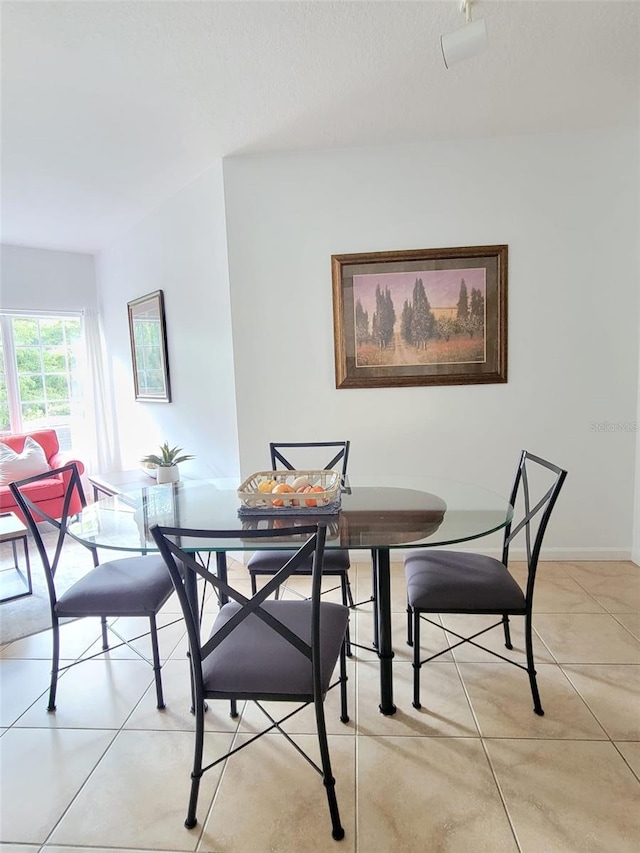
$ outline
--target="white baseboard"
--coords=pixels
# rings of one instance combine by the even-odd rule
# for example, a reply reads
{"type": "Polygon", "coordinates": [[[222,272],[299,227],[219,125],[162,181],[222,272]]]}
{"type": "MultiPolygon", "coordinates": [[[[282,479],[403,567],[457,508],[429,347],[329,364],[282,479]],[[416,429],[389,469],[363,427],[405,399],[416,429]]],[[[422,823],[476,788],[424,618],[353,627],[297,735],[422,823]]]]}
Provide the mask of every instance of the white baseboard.
{"type": "MultiPolygon", "coordinates": [[[[640,566],[640,554],[632,553],[631,549],[617,548],[603,548],[554,547],[543,549],[541,561],[631,561],[640,566]]],[[[464,547],[465,543],[457,547],[451,546],[450,549],[464,551],[471,553],[481,553],[500,559],[502,553],[501,548],[464,547]]],[[[351,563],[370,561],[370,551],[363,549],[349,551],[351,563]]],[[[510,558],[515,561],[523,561],[527,558],[524,548],[510,548],[510,558]]],[[[391,561],[402,561],[406,553],[411,549],[392,549],[390,553],[391,561]]],[[[252,552],[229,552],[231,556],[245,565],[252,552]]]]}
{"type": "MultiPolygon", "coordinates": [[[[637,554],[634,558],[630,549],[620,548],[604,548],[554,547],[542,549],[541,561],[632,561],[640,566],[640,561],[637,554]]],[[[452,546],[448,549],[484,554],[500,559],[502,554],[502,548],[463,547],[467,543],[463,543],[457,547],[452,546]]],[[[515,561],[524,561],[527,555],[524,548],[512,547],[510,551],[510,558],[515,561]]],[[[350,558],[352,562],[369,560],[368,552],[361,550],[350,550],[350,558]]],[[[406,553],[411,549],[391,549],[391,561],[402,561],[406,553]]],[[[424,549],[426,554],[429,549],[424,549]]]]}

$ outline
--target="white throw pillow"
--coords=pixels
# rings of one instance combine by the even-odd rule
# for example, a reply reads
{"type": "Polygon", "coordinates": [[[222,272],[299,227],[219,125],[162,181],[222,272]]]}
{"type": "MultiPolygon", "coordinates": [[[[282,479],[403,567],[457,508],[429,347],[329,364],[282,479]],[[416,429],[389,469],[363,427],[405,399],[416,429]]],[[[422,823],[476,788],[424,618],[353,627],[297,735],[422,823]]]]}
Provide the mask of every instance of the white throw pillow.
{"type": "Polygon", "coordinates": [[[7,485],[14,481],[24,479],[50,470],[44,450],[38,442],[28,436],[25,441],[23,450],[19,455],[11,448],[0,441],[0,485],[7,485]]]}

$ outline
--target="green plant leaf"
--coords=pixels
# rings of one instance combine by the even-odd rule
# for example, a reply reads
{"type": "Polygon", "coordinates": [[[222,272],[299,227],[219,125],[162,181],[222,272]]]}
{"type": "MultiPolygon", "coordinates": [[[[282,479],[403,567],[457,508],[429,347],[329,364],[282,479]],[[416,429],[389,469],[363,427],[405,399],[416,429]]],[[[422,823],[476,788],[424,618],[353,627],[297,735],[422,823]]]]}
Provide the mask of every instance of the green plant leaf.
{"type": "Polygon", "coordinates": [[[141,463],[154,464],[160,467],[171,467],[187,460],[195,458],[193,455],[186,454],[182,454],[182,448],[177,446],[171,448],[166,440],[160,447],[160,455],[156,454],[150,454],[141,459],[141,463]]]}

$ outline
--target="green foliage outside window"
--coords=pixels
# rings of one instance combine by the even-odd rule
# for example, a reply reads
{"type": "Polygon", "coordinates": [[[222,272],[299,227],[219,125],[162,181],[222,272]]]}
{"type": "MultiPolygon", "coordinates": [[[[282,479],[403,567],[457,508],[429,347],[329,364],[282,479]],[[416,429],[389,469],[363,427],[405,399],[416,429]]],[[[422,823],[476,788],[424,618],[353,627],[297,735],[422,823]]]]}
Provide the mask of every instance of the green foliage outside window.
{"type": "Polygon", "coordinates": [[[39,344],[39,339],[38,320],[34,318],[17,318],[13,320],[13,328],[14,340],[16,347],[25,346],[33,346],[39,344]]]}
{"type": "Polygon", "coordinates": [[[40,321],[40,343],[42,347],[58,346],[62,344],[64,339],[64,323],[62,319],[50,320],[44,319],[40,321]]]}
{"type": "MultiPolygon", "coordinates": [[[[12,335],[15,360],[9,372],[17,384],[17,404],[20,409],[23,429],[50,426],[58,428],[69,421],[78,407],[82,392],[79,373],[80,361],[77,349],[82,340],[82,323],[80,318],[66,317],[5,317],[3,321],[5,333],[12,335]]],[[[5,357],[0,329],[0,431],[9,431],[16,426],[10,422],[9,393],[14,394],[13,386],[7,388],[5,357]]]]}
{"type": "Polygon", "coordinates": [[[40,372],[42,368],[41,366],[40,349],[33,347],[16,347],[16,360],[18,373],[33,373],[40,372]]]}
{"type": "Polygon", "coordinates": [[[23,404],[21,408],[22,412],[22,418],[25,425],[34,421],[40,421],[46,417],[46,409],[43,403],[33,404],[23,404]]]}
{"type": "Polygon", "coordinates": [[[64,350],[61,348],[57,348],[53,350],[44,350],[42,354],[44,371],[48,373],[57,372],[64,372],[67,368],[67,361],[64,350]]]}
{"type": "Polygon", "coordinates": [[[50,375],[46,374],[45,378],[46,400],[57,400],[68,399],[70,396],[70,391],[67,378],[65,375],[50,375]]]}
{"type": "Polygon", "coordinates": [[[44,397],[44,386],[42,376],[36,375],[21,375],[18,380],[19,384],[20,398],[23,402],[27,401],[42,400],[44,397]]]}
{"type": "Polygon", "coordinates": [[[71,408],[69,402],[58,402],[56,403],[49,403],[47,406],[47,414],[52,417],[67,416],[71,415],[71,408]]]}

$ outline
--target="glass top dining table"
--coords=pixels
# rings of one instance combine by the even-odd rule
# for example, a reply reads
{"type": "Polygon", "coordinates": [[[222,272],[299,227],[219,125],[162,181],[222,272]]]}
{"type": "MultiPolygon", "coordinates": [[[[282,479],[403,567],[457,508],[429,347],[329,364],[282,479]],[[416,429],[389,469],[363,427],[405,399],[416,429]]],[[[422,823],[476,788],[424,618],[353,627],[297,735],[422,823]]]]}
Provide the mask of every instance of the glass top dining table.
{"type": "Polygon", "coordinates": [[[322,522],[327,524],[326,549],[370,550],[377,615],[374,641],[380,664],[380,709],[383,714],[393,714],[396,709],[393,701],[390,575],[390,552],[394,549],[437,547],[466,542],[486,536],[506,526],[511,519],[513,510],[507,498],[477,485],[454,480],[411,475],[351,477],[342,492],[339,510],[329,515],[318,509],[295,515],[274,508],[261,515],[243,514],[237,492],[238,480],[186,480],[171,484],[157,485],[151,478],[149,486],[105,498],[87,506],[69,526],[69,533],[84,544],[123,552],[155,551],[156,547],[150,528],[154,525],[192,529],[238,530],[238,538],[189,540],[187,536],[181,536],[181,547],[185,550],[216,552],[217,573],[226,575],[226,552],[298,548],[301,543],[297,538],[242,539],[242,531],[322,522]]]}

